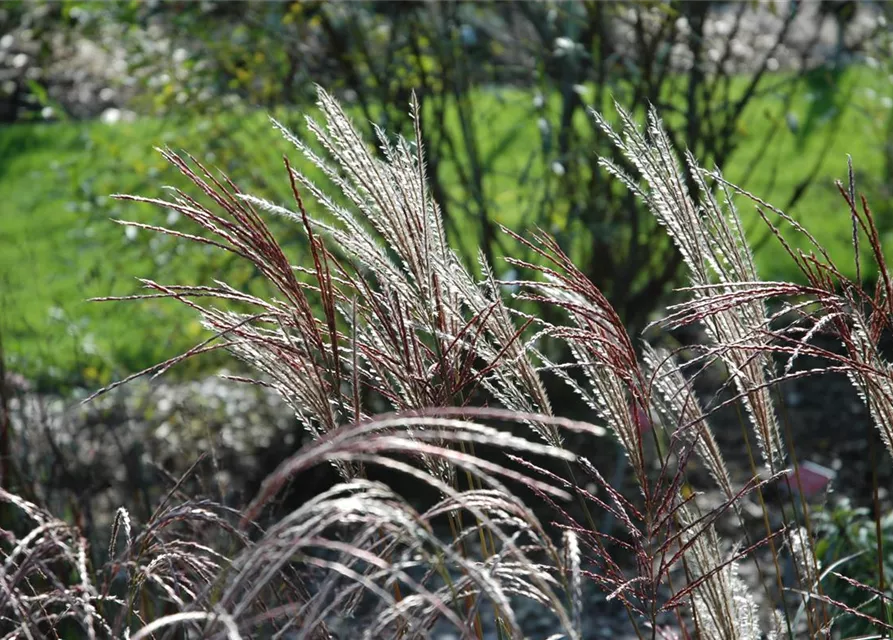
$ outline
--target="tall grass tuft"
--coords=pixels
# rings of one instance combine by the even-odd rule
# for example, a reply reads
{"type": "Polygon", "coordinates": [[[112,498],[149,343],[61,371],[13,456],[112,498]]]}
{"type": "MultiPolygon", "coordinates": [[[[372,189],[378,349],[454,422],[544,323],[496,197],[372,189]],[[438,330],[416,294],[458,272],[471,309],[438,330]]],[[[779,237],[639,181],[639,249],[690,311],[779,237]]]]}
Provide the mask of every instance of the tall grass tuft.
{"type": "Polygon", "coordinates": [[[830,637],[839,618],[858,615],[884,634],[892,629],[885,592],[885,550],[877,548],[878,584],[863,587],[867,603],[859,607],[825,596],[806,499],[767,489],[783,477],[799,482],[796,444],[785,429],[771,392],[781,380],[827,372],[846,372],[867,405],[883,444],[893,453],[891,368],[878,346],[893,317],[893,289],[870,208],[856,198],[853,178],[841,191],[850,210],[857,274],[863,271],[862,237],[880,276],[873,293],[843,273],[798,222],[687,158],[680,164],[653,110],[644,130],[619,107],[619,133],[601,115],[593,114],[629,166],[601,163],[645,202],[672,238],[689,269],[690,285],[660,325],[673,327],[700,322],[709,338],[692,360],[629,336],[618,313],[549,234],[504,232],[531,260],[507,259],[525,278],[503,284],[482,255],[476,265],[464,265],[447,241],[442,216],[427,187],[419,102],[409,104],[416,128],[411,142],[377,130],[377,151],[363,140],[335,98],[319,89],[320,120],[306,119],[313,143],[273,124],[305,159],[320,169],[330,184],[316,185],[286,157],[283,168],[295,200],[287,205],[256,198],[189,155],[160,151],[195,187],[189,192],[173,188],[170,199],[117,196],[177,211],[194,224],[194,232],[123,222],[235,255],[251,264],[268,285],[268,294],[242,291],[220,281],[188,285],[142,280],[146,292],[123,299],[170,298],[195,310],[212,336],[189,351],[139,374],[159,375],[183,360],[212,350],[227,349],[257,374],[241,381],[273,387],[292,408],[309,441],[270,474],[252,501],[237,510],[171,493],[146,522],[134,522],[123,506],[115,516],[105,561],[94,566],[80,531],[10,493],[0,496],[16,512],[1,544],[0,625],[7,638],[122,637],[424,638],[448,628],[463,638],[528,638],[519,606],[535,607],[551,626],[546,638],[591,638],[586,612],[593,587],[624,609],[630,633],[637,638],[673,637],[739,640],[830,637]],[[760,281],[733,199],[749,198],[803,273],[805,284],[760,281]],[[711,423],[718,409],[734,404],[745,410],[740,446],[750,453],[748,469],[728,465],[711,423]],[[335,468],[339,482],[286,513],[276,507],[290,482],[320,464],[335,468]],[[265,223],[265,215],[283,216],[305,232],[305,264],[294,266],[265,223]],[[612,440],[622,446],[637,492],[608,483],[597,452],[612,440]],[[546,390],[549,377],[563,383],[592,413],[588,422],[563,417],[546,390]],[[724,368],[730,381],[714,398],[698,396],[695,383],[703,370],[724,368]],[[437,497],[426,502],[377,479],[382,468],[437,497]],[[787,224],[813,244],[811,253],[792,249],[778,227],[787,224]],[[740,538],[723,539],[718,524],[727,516],[739,524],[740,538]],[[813,343],[821,332],[841,341],[842,354],[813,343]],[[805,355],[828,363],[805,372],[792,368],[805,355]],[[562,345],[567,361],[550,360],[544,342],[562,345]],[[694,464],[704,467],[711,486],[697,486],[694,464]],[[621,526],[611,533],[596,525],[606,514],[621,526]],[[754,565],[757,583],[747,583],[743,566],[754,565]],[[710,501],[700,492],[716,489],[721,499],[710,501]]]}

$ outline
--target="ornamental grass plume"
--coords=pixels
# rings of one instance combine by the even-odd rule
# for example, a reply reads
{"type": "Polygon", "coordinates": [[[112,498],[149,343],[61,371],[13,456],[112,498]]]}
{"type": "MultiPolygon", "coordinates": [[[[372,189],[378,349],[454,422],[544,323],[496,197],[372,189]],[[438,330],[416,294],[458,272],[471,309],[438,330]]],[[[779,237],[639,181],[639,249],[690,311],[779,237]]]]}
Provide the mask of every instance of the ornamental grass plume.
{"type": "MultiPolygon", "coordinates": [[[[722,204],[707,184],[704,172],[690,153],[686,155],[686,172],[681,167],[655,110],[649,110],[647,131],[643,132],[628,113],[616,104],[622,125],[621,133],[616,133],[603,117],[593,111],[593,116],[629,162],[640,174],[645,185],[641,185],[613,162],[603,158],[599,163],[647,203],[651,212],[666,230],[680,252],[689,272],[691,299],[686,306],[685,322],[700,321],[715,344],[713,355],[725,364],[741,395],[741,400],[754,427],[757,442],[768,470],[775,474],[785,463],[785,452],[780,429],[767,384],[773,368],[769,353],[761,348],[766,342],[762,329],[768,320],[762,299],[745,299],[739,296],[736,305],[728,305],[725,299],[744,283],[759,282],[752,254],[744,236],[740,219],[728,191],[721,188],[722,204]],[[695,200],[689,192],[689,183],[698,190],[699,200],[695,200]],[[751,345],[749,352],[733,347],[751,345]]],[[[673,324],[681,320],[679,315],[672,315],[663,322],[673,324]]]]}
{"type": "Polygon", "coordinates": [[[512,283],[524,307],[506,298],[486,259],[466,266],[450,247],[439,208],[427,188],[419,102],[412,96],[413,140],[395,139],[376,128],[378,150],[371,149],[334,97],[319,88],[320,120],[305,120],[315,146],[273,123],[330,185],[319,186],[286,157],[283,168],[294,198],[288,206],[243,193],[236,184],[187,154],[161,152],[192,183],[191,192],[174,188],[169,199],[117,196],[177,211],[194,225],[194,232],[123,222],[235,255],[253,266],[272,292],[262,297],[220,281],[189,285],[141,280],[148,292],[123,299],[170,298],[195,310],[212,337],[185,353],[141,373],[159,375],[186,358],[224,348],[256,373],[238,380],[272,387],[290,406],[309,440],[268,476],[251,502],[237,510],[203,499],[181,499],[175,487],[147,522],[135,522],[123,507],[115,517],[105,561],[91,562],[79,531],[8,492],[0,497],[20,513],[3,540],[0,624],[7,638],[41,638],[82,632],[91,638],[164,638],[180,634],[218,638],[426,638],[445,628],[464,638],[525,638],[519,604],[525,602],[550,621],[549,640],[590,638],[587,613],[590,586],[625,609],[631,632],[641,639],[663,637],[670,622],[687,638],[753,640],[764,636],[826,638],[837,616],[860,615],[885,630],[885,597],[877,617],[825,596],[807,509],[778,509],[783,521],[772,519],[762,489],[797,470],[795,442],[784,438],[769,389],[783,379],[826,371],[845,372],[860,391],[888,450],[893,406],[890,366],[876,345],[893,318],[893,293],[874,220],[865,202],[857,208],[853,179],[843,193],[851,212],[859,275],[859,234],[866,237],[880,277],[873,294],[850,281],[796,221],[696,164],[689,154],[682,166],[653,109],[644,131],[619,107],[620,133],[594,115],[643,183],[606,159],[601,164],[645,201],[676,244],[689,270],[688,299],[670,308],[665,326],[702,322],[710,336],[695,364],[724,363],[736,394],[711,404],[696,396],[691,365],[682,366],[673,353],[634,341],[608,299],[582,273],[555,239],[540,230],[528,236],[504,230],[532,259],[507,258],[526,278],[512,283]],[[732,194],[750,196],[806,278],[807,285],[759,281],[732,194]],[[739,472],[727,464],[711,422],[717,408],[736,401],[744,406],[766,473],[739,472]],[[321,464],[336,468],[339,481],[293,509],[276,508],[289,483],[321,464]],[[597,456],[608,435],[623,447],[639,492],[629,496],[605,480],[597,456]],[[303,229],[307,264],[294,266],[264,219],[269,213],[303,229]],[[590,422],[557,416],[544,381],[549,376],[569,387],[593,413],[590,422]],[[376,467],[431,489],[436,498],[421,505],[369,472],[376,467]],[[704,500],[690,470],[697,459],[722,494],[718,505],[704,500]],[[813,253],[792,250],[767,211],[815,244],[813,253]],[[716,525],[727,512],[739,520],[742,539],[723,540],[716,525]],[[828,331],[844,344],[843,356],[820,348],[811,339],[828,331]],[[791,370],[802,354],[825,358],[829,365],[804,373],[791,370]],[[743,505],[757,499],[764,533],[749,526],[743,505]],[[544,354],[545,339],[563,346],[570,360],[555,363],[544,354]],[[782,585],[783,553],[794,560],[798,584],[782,585]],[[754,562],[761,584],[753,590],[739,569],[754,562]],[[616,534],[598,530],[596,513],[621,524],[616,534]],[[562,320],[528,311],[549,305],[562,320]],[[781,298],[791,299],[781,314],[768,311],[781,298]],[[506,428],[506,423],[526,424],[533,432],[506,428]],[[798,322],[778,327],[792,313],[798,322]]]}

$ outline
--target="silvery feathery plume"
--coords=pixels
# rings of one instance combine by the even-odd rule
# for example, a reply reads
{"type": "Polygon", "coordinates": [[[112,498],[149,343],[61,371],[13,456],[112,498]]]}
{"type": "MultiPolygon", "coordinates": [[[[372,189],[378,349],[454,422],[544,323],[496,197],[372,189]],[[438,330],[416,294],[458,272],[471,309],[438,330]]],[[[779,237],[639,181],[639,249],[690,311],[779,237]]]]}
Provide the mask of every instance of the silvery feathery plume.
{"type": "MultiPolygon", "coordinates": [[[[358,407],[345,392],[346,381],[340,344],[344,341],[334,322],[333,301],[339,294],[324,252],[316,239],[311,236],[310,242],[315,264],[315,288],[303,282],[259,214],[254,202],[224,176],[217,176],[195,159],[165,150],[161,154],[199,189],[205,199],[200,200],[179,189],[171,189],[172,197],[168,200],[121,195],[117,198],[148,203],[178,212],[207,233],[205,237],[167,228],[130,222],[126,223],[215,248],[249,261],[272,287],[275,294],[264,299],[216,280],[213,286],[164,285],[150,280],[141,281],[152,293],[122,298],[172,298],[199,312],[205,327],[213,337],[181,355],[117,382],[99,391],[96,396],[147,372],[158,375],[186,358],[215,349],[226,348],[265,376],[265,384],[274,388],[293,409],[301,423],[315,439],[331,432],[342,424],[360,419],[358,407]],[[316,292],[321,299],[325,318],[318,318],[313,298],[316,292]],[[210,300],[249,310],[237,312],[208,304],[210,300]]],[[[346,477],[352,477],[358,471],[349,465],[339,465],[339,471],[346,477]]]]}
{"type": "MultiPolygon", "coordinates": [[[[490,602],[510,638],[522,638],[511,595],[525,597],[554,614],[569,638],[578,638],[572,616],[556,589],[560,586],[550,567],[534,560],[534,554],[560,561],[562,553],[552,542],[534,512],[504,486],[498,477],[506,474],[537,492],[562,500],[570,497],[564,490],[478,459],[470,469],[484,489],[460,491],[404,461],[405,454],[418,447],[451,460],[469,462],[469,457],[449,444],[490,443],[520,455],[539,454],[566,460],[574,459],[570,453],[479,424],[444,418],[394,416],[345,427],[328,440],[313,442],[292,456],[268,479],[242,517],[250,519],[277,495],[296,471],[332,458],[355,459],[401,471],[442,492],[443,500],[421,513],[398,494],[383,484],[356,478],[319,494],[272,525],[263,536],[235,559],[218,603],[236,619],[244,622],[267,591],[279,585],[281,569],[297,556],[323,573],[300,610],[300,617],[293,616],[291,608],[282,612],[309,630],[351,610],[358,596],[376,601],[374,619],[359,637],[396,637],[402,625],[411,637],[425,637],[431,623],[440,619],[465,634],[470,627],[465,617],[470,603],[490,602]],[[486,526],[492,552],[481,557],[467,549],[466,542],[478,536],[476,523],[446,538],[437,535],[433,523],[458,509],[467,513],[471,520],[486,526]]],[[[576,549],[569,551],[569,563],[579,562],[576,549]]],[[[570,582],[581,579],[572,565],[570,582]]]]}
{"type": "Polygon", "coordinates": [[[801,274],[803,283],[741,283],[737,295],[730,295],[728,302],[733,305],[744,299],[796,298],[783,309],[798,318],[786,328],[772,332],[779,338],[778,344],[765,345],[788,357],[783,374],[788,375],[798,357],[810,356],[829,362],[832,366],[816,368],[809,373],[833,370],[846,373],[865,403],[889,453],[893,456],[893,369],[878,347],[889,330],[893,316],[893,285],[878,225],[866,199],[857,197],[854,168],[849,158],[847,187],[838,180],[837,187],[850,210],[855,279],[846,276],[830,254],[809,230],[789,215],[749,192],[727,181],[717,172],[709,174],[723,186],[753,201],[763,221],[801,274]],[[811,342],[813,337],[826,332],[839,339],[846,354],[838,354],[811,342]],[[863,277],[863,248],[874,264],[878,277],[875,286],[866,287],[863,277]],[[803,244],[798,247],[787,240],[781,229],[782,225],[797,235],[803,244]],[[768,211],[775,215],[781,224],[771,220],[768,211]],[[859,239],[864,236],[868,247],[863,247],[859,239]]]}
{"type": "MultiPolygon", "coordinates": [[[[302,172],[292,172],[297,182],[321,204],[329,218],[310,217],[312,225],[362,271],[350,275],[358,313],[342,312],[354,333],[363,374],[394,392],[389,397],[397,409],[461,403],[460,397],[470,385],[479,384],[495,395],[507,408],[530,413],[552,413],[548,398],[484,257],[478,257],[484,281],[478,282],[447,243],[441,212],[428,191],[420,123],[420,105],[413,94],[411,105],[415,137],[412,144],[401,138],[393,144],[382,130],[376,130],[383,159],[374,156],[337,101],[322,89],[317,92],[324,123],[307,118],[307,126],[327,154],[325,158],[276,123],[290,141],[342,192],[351,209],[338,204],[302,172]],[[446,380],[464,376],[474,384],[455,384],[444,393],[453,397],[429,398],[417,384],[434,375],[446,380]],[[428,347],[418,341],[426,335],[439,342],[434,353],[426,353],[428,347]]],[[[556,430],[539,425],[533,425],[550,444],[560,445],[556,430]]],[[[300,215],[254,198],[263,207],[297,220],[300,215]]]]}
{"type": "Polygon", "coordinates": [[[684,442],[694,443],[695,450],[712,477],[727,498],[738,508],[730,475],[725,464],[724,458],[708,421],[690,383],[685,377],[672,357],[666,350],[656,349],[646,343],[643,348],[643,364],[651,376],[651,382],[653,391],[652,400],[667,425],[675,425],[684,442]]]}
{"type": "Polygon", "coordinates": [[[642,442],[643,424],[631,406],[649,406],[634,347],[618,314],[604,295],[579,269],[553,238],[539,231],[531,241],[511,234],[541,259],[540,265],[509,258],[510,264],[540,273],[544,280],[522,282],[527,292],[518,297],[522,299],[554,306],[564,311],[570,321],[567,325],[555,325],[540,317],[531,319],[543,327],[543,332],[566,343],[574,360],[574,366],[583,372],[587,384],[581,384],[561,366],[551,362],[541,353],[537,354],[546,367],[562,379],[604,421],[623,447],[641,486],[645,487],[646,467],[642,442]]]}
{"type": "Polygon", "coordinates": [[[804,527],[798,527],[791,529],[788,533],[788,541],[793,558],[801,577],[800,581],[806,589],[812,590],[817,587],[819,578],[817,573],[821,570],[818,562],[812,554],[812,546],[810,543],[809,535],[804,527]]]}
{"type": "Polygon", "coordinates": [[[76,528],[54,517],[34,504],[0,488],[0,501],[11,515],[16,510],[21,522],[30,526],[20,538],[12,531],[3,530],[3,561],[0,565],[0,615],[9,638],[43,638],[49,629],[55,629],[61,619],[69,618],[77,621],[87,638],[112,637],[112,631],[97,610],[98,590],[92,581],[94,575],[87,563],[87,542],[76,528]],[[58,580],[57,575],[69,576],[65,582],[58,580]]]}
{"type": "MultiPolygon", "coordinates": [[[[811,537],[805,527],[794,527],[787,532],[787,540],[796,571],[798,589],[808,594],[816,593],[820,590],[821,564],[815,553],[811,537]]],[[[810,628],[814,629],[815,637],[820,638],[830,637],[830,627],[831,623],[826,603],[818,599],[805,596],[804,601],[805,610],[810,621],[810,628]]]]}
{"type": "MultiPolygon", "coordinates": [[[[476,281],[447,243],[441,214],[427,187],[419,117],[420,107],[414,96],[411,105],[416,124],[413,144],[402,138],[394,142],[377,129],[380,156],[375,156],[334,97],[319,88],[320,122],[308,117],[307,126],[319,144],[314,148],[275,124],[344,196],[337,200],[285,160],[297,211],[241,192],[229,179],[217,176],[196,161],[165,150],[162,155],[196,185],[205,197],[204,203],[176,188],[172,200],[120,196],[172,209],[203,228],[207,237],[139,223],[128,223],[226,251],[252,263],[274,288],[275,297],[261,298],[217,281],[214,286],[163,285],[147,280],[143,284],[153,292],[140,297],[172,297],[198,311],[214,338],[148,372],[159,373],[186,357],[215,348],[227,348],[252,366],[282,395],[314,438],[320,438],[342,426],[368,418],[361,389],[371,389],[398,411],[467,405],[480,387],[486,388],[510,409],[531,413],[552,413],[546,394],[522,340],[522,327],[516,327],[486,263],[482,261],[483,282],[476,281]],[[303,226],[313,264],[308,268],[292,266],[258,212],[271,211],[303,226]],[[308,214],[299,187],[314,197],[323,215],[308,214]],[[252,310],[238,313],[206,303],[210,298],[252,310]]],[[[532,424],[549,444],[560,445],[557,428],[532,424]]],[[[342,475],[353,478],[359,470],[352,464],[338,463],[342,475]]],[[[451,473],[441,462],[425,459],[439,475],[451,473]]]]}
{"type": "Polygon", "coordinates": [[[860,313],[854,313],[849,314],[853,325],[851,336],[851,356],[857,366],[849,368],[847,375],[862,400],[868,408],[872,419],[889,454],[893,457],[893,391],[893,368],[878,352],[877,344],[872,342],[865,317],[860,313]]]}
{"type": "MultiPolygon", "coordinates": [[[[850,211],[855,279],[846,276],[830,254],[810,231],[786,213],[747,191],[726,181],[718,174],[713,175],[721,184],[753,201],[762,219],[799,271],[805,284],[785,283],[762,283],[762,297],[796,297],[797,301],[787,307],[796,313],[798,322],[777,333],[783,343],[777,350],[788,357],[784,373],[789,374],[797,357],[808,355],[832,362],[826,370],[845,371],[865,403],[889,453],[893,454],[893,369],[877,347],[889,330],[893,311],[893,282],[876,220],[864,196],[858,199],[852,159],[848,158],[848,186],[838,181],[837,186],[850,211]],[[872,258],[878,276],[876,286],[866,287],[863,276],[861,236],[867,240],[867,255],[872,258]],[[840,340],[845,350],[843,357],[810,342],[819,333],[830,333],[840,340]],[[797,247],[786,239],[779,224],[771,220],[766,212],[770,212],[802,240],[804,247],[797,247]],[[798,340],[791,337],[800,333],[798,340]]],[[[760,286],[750,286],[748,295],[760,296],[760,286]]],[[[812,374],[824,370],[818,367],[812,374]]]]}
{"type": "Polygon", "coordinates": [[[690,175],[701,196],[699,204],[689,194],[685,176],[655,110],[649,110],[647,134],[642,132],[627,112],[616,105],[623,126],[620,135],[596,112],[593,116],[643,178],[647,186],[641,185],[610,160],[601,159],[600,164],[619,179],[647,204],[648,208],[673,239],[689,270],[693,300],[678,310],[687,321],[699,318],[716,344],[715,353],[727,366],[753,425],[766,466],[775,473],[784,465],[784,449],[778,422],[766,384],[771,376],[770,356],[758,347],[765,343],[766,313],[761,298],[729,304],[728,298],[743,284],[756,283],[758,279],[751,252],[745,240],[740,221],[728,192],[722,184],[723,205],[705,183],[705,172],[698,166],[690,152],[686,157],[690,175]]]}
{"type": "Polygon", "coordinates": [[[693,590],[694,611],[702,637],[725,640],[757,640],[762,638],[758,621],[758,608],[749,589],[739,576],[736,561],[729,562],[721,551],[719,539],[712,525],[695,524],[695,517],[685,505],[679,511],[680,524],[686,532],[683,537],[691,545],[686,553],[692,583],[698,583],[693,590]]]}

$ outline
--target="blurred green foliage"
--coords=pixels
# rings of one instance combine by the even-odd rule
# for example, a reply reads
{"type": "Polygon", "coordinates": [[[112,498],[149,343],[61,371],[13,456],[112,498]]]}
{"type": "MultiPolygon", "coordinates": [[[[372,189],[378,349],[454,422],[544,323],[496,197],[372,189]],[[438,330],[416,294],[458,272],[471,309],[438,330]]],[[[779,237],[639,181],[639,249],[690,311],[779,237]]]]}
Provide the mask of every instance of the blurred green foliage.
{"type": "MultiPolygon", "coordinates": [[[[889,624],[893,618],[893,591],[890,580],[893,575],[893,512],[874,518],[867,509],[852,506],[848,499],[844,499],[838,505],[821,510],[812,516],[818,541],[815,548],[822,575],[822,590],[826,596],[889,624]],[[882,565],[884,578],[884,603],[878,594],[881,584],[879,569],[882,565]],[[835,573],[841,574],[865,587],[857,586],[838,577],[835,573]],[[879,548],[883,553],[880,564],[878,554],[879,548]],[[882,537],[878,541],[878,529],[882,537]]],[[[874,637],[885,630],[868,620],[854,616],[842,616],[834,627],[842,637],[874,637]]]]}

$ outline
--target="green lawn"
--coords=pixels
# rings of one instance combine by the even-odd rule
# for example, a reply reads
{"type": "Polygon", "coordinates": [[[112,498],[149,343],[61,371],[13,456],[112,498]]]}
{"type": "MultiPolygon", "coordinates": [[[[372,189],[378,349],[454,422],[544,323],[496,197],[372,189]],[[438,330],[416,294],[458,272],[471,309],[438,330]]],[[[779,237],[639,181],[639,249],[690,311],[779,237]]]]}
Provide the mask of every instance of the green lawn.
{"type": "MultiPolygon", "coordinates": [[[[167,211],[109,200],[110,193],[125,192],[158,196],[162,184],[182,184],[152,148],[162,145],[188,149],[210,164],[222,163],[242,186],[281,201],[288,196],[281,164],[282,153],[297,155],[270,127],[262,112],[209,120],[198,115],[176,120],[141,120],[130,124],[70,123],[8,126],[0,130],[0,329],[9,366],[47,384],[82,383],[95,386],[183,350],[202,335],[197,321],[173,302],[87,303],[89,297],[135,293],[138,275],[168,282],[205,282],[223,273],[237,285],[251,281],[251,270],[220,255],[141,232],[130,238],[110,218],[120,217],[165,224],[167,211]]],[[[860,182],[882,221],[886,241],[893,239],[893,220],[887,200],[884,149],[889,109],[884,103],[892,95],[889,82],[874,70],[853,68],[829,82],[827,76],[803,85],[789,107],[772,91],[754,101],[745,113],[739,132],[741,146],[724,169],[727,177],[773,203],[784,206],[803,178],[816,170],[816,181],[792,210],[843,263],[849,264],[848,218],[832,180],[846,176],[846,153],[852,153],[860,182]],[[765,154],[760,146],[770,132],[771,144],[765,154]],[[816,160],[825,153],[826,160],[816,168],[816,160]]],[[[520,227],[531,197],[527,186],[517,186],[531,147],[540,144],[535,118],[529,118],[531,95],[511,90],[476,95],[484,153],[513,126],[516,132],[485,191],[501,222],[520,227]]],[[[757,254],[762,273],[767,278],[794,277],[784,256],[770,241],[757,254]]],[[[299,262],[298,232],[279,221],[275,225],[299,262]]],[[[763,236],[750,207],[741,204],[755,240],[763,236]]],[[[277,114],[295,122],[298,114],[277,114]]]]}

